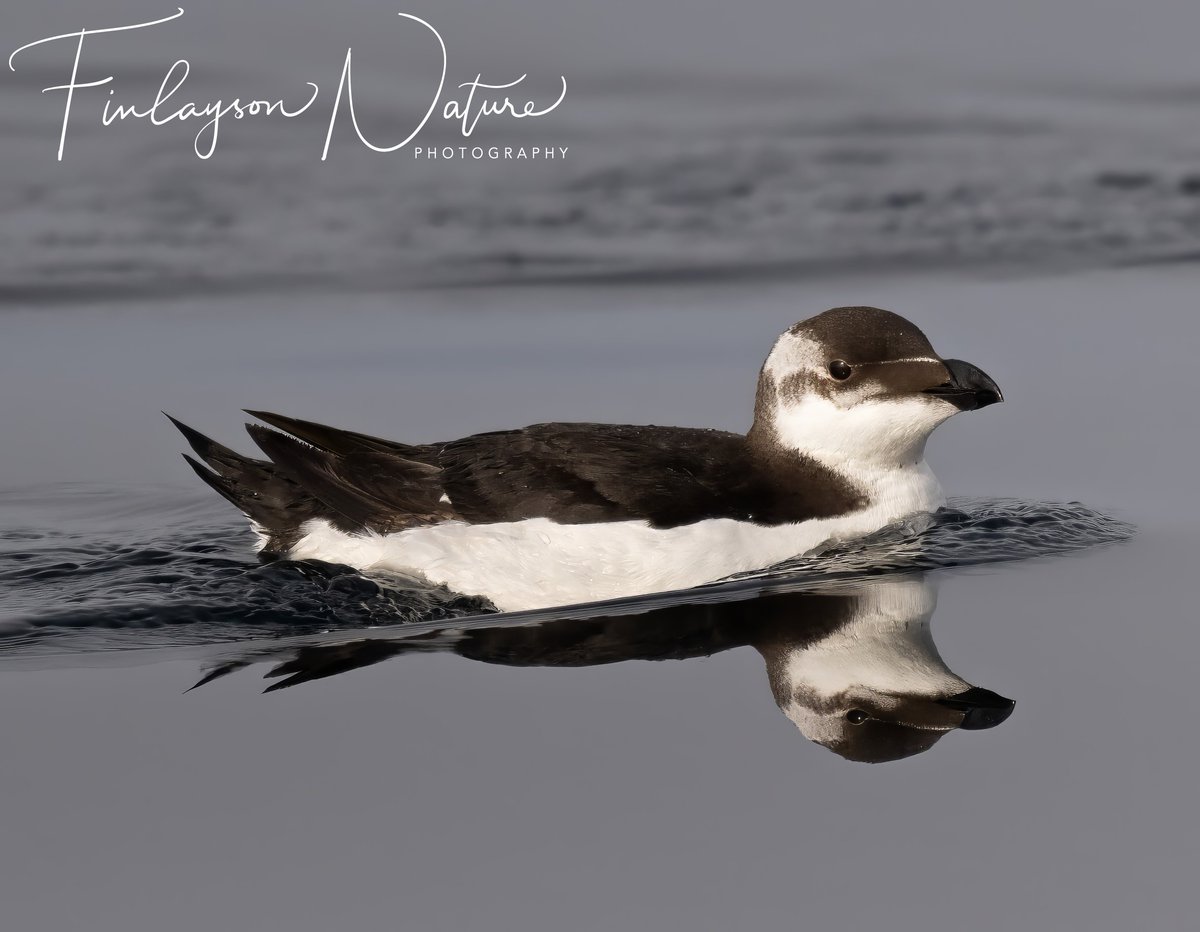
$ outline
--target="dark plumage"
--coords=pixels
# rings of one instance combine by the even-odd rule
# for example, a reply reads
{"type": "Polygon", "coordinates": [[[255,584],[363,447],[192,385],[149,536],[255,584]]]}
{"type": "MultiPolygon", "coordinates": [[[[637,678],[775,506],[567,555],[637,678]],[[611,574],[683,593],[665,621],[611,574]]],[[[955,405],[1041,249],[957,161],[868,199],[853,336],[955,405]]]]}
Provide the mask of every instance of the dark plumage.
{"type": "Polygon", "coordinates": [[[841,513],[859,504],[858,493],[829,469],[799,456],[785,457],[743,435],[712,430],[668,427],[556,423],[475,435],[447,443],[407,445],[266,412],[247,412],[280,430],[247,424],[247,430],[268,460],[246,458],[173,419],[207,469],[188,456],[189,463],[206,482],[255,521],[269,537],[266,553],[283,553],[296,541],[301,524],[312,518],[324,518],[343,531],[367,530],[388,533],[447,520],[488,523],[543,517],[564,524],[642,520],[662,529],[709,518],[730,518],[764,524],[795,522],[841,513]]]}

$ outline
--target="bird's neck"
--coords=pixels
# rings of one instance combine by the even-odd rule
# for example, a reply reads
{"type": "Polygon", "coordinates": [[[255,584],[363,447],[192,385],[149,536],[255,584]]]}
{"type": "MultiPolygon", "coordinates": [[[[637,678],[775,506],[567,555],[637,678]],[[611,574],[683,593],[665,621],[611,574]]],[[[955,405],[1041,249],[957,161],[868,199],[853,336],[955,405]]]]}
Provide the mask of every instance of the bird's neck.
{"type": "Polygon", "coordinates": [[[928,622],[936,604],[936,591],[922,580],[900,577],[870,587],[855,601],[853,611],[846,623],[817,641],[799,646],[786,646],[775,660],[775,674],[786,681],[777,685],[776,694],[790,697],[797,689],[823,697],[835,696],[855,686],[865,686],[882,691],[925,695],[946,694],[969,686],[948,668],[935,647],[928,622]]]}
{"type": "MultiPolygon", "coordinates": [[[[756,455],[777,462],[816,463],[844,482],[858,496],[863,508],[872,511],[879,526],[919,513],[935,511],[945,504],[945,496],[937,479],[925,461],[924,454],[927,432],[899,432],[899,436],[885,437],[882,442],[870,443],[844,437],[845,431],[832,431],[819,415],[791,420],[774,416],[769,419],[757,419],[746,437],[756,455]]],[[[805,414],[814,415],[811,407],[805,414]]]]}
{"type": "Polygon", "coordinates": [[[868,399],[849,404],[842,404],[816,391],[797,397],[785,397],[765,375],[760,382],[749,439],[760,449],[772,448],[780,452],[800,456],[840,471],[847,467],[870,472],[914,467],[924,462],[926,443],[931,432],[953,412],[950,406],[933,404],[925,397],[868,399]]]}

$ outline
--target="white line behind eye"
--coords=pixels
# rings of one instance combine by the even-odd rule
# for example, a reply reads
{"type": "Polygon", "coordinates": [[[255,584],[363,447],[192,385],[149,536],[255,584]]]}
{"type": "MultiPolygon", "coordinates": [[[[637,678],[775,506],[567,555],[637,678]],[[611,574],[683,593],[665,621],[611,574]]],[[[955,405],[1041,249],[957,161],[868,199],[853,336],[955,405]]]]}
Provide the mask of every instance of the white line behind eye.
{"type": "Polygon", "coordinates": [[[864,363],[859,365],[881,365],[914,362],[932,362],[939,363],[944,362],[940,359],[929,357],[910,357],[898,359],[885,360],[869,363],[864,363]]]}

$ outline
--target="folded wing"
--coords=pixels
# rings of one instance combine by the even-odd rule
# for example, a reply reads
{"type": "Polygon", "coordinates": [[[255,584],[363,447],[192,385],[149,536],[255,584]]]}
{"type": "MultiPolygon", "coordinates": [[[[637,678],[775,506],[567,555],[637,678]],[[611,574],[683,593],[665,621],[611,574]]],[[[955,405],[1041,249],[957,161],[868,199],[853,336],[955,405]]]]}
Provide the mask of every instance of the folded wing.
{"type": "Polygon", "coordinates": [[[247,424],[250,435],[268,459],[247,458],[175,421],[204,465],[188,458],[202,479],[254,520],[268,534],[267,552],[284,553],[296,542],[306,520],[324,518],[342,530],[387,533],[449,521],[491,523],[543,518],[565,524],[639,520],[664,529],[715,517],[774,524],[818,517],[852,505],[853,492],[830,498],[828,479],[814,463],[794,462],[781,469],[753,455],[743,435],[707,429],[549,422],[517,430],[478,434],[448,443],[409,445],[266,412],[248,412],[276,429],[247,424]],[[824,495],[814,496],[815,478],[824,480],[824,495]]]}
{"type": "Polygon", "coordinates": [[[655,526],[670,527],[709,517],[747,518],[749,502],[762,483],[749,462],[743,435],[710,430],[648,426],[548,423],[517,430],[476,435],[444,445],[438,457],[447,494],[464,520],[482,523],[542,517],[566,524],[632,520],[644,520],[655,526]]]}

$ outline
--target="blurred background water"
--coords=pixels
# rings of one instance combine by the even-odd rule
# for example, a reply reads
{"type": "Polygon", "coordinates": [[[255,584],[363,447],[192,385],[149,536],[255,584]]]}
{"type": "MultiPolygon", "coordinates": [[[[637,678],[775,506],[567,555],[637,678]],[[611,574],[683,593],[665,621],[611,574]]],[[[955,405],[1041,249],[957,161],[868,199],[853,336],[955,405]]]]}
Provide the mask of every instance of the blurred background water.
{"type": "MultiPolygon", "coordinates": [[[[342,131],[321,163],[326,109],[288,123],[230,123],[212,160],[191,153],[193,126],[95,125],[101,93],[80,92],[63,163],[54,158],[62,101],[39,90],[66,77],[65,49],[31,50],[0,76],[0,701],[0,900],[4,926],[22,930],[260,928],[719,929],[793,925],[825,929],[1189,928],[1196,849],[1192,674],[1198,641],[1191,578],[1200,541],[1193,403],[1200,179],[1195,6],[1173,2],[849,2],[560,5],[518,0],[480,6],[449,0],[422,10],[448,42],[451,80],[517,77],[548,99],[567,76],[566,102],[542,120],[480,127],[480,143],[569,146],[561,162],[424,161],[366,152],[342,131]],[[1007,404],[954,419],[932,439],[929,459],[949,492],[1054,517],[1057,537],[1108,546],[1032,548],[1021,562],[977,561],[979,539],[926,538],[941,596],[932,631],[950,667],[1018,701],[1013,717],[994,731],[958,734],[906,762],[863,767],[806,742],[769,706],[761,662],[745,649],[680,663],[621,663],[586,669],[514,669],[425,654],[263,697],[254,670],[180,696],[208,663],[265,638],[316,638],[400,618],[440,625],[484,607],[446,593],[391,590],[331,567],[257,568],[241,520],[190,476],[161,408],[243,449],[239,408],[263,408],[402,439],[430,440],[551,419],[747,427],[757,366],[779,330],[830,305],[888,306],[919,323],[940,352],[977,362],[1005,388],[1007,404]]],[[[375,0],[330,4],[200,2],[161,32],[95,39],[94,76],[116,74],[121,97],[148,100],[175,58],[191,59],[193,97],[294,95],[307,79],[332,87],[351,44],[366,118],[381,137],[407,128],[428,102],[435,63],[428,42],[388,26],[397,9],[375,0]]],[[[58,1],[0,12],[6,47],[67,30],[150,20],[172,12],[146,0],[58,1]]],[[[430,127],[425,144],[461,144],[445,127],[430,127]]]]}
{"type": "MultiPolygon", "coordinates": [[[[1197,19],[1187,6],[1163,1],[1143,7],[1072,2],[1006,4],[1001,12],[981,4],[757,3],[733,12],[716,5],[606,5],[603,11],[559,13],[544,0],[521,0],[488,7],[449,2],[427,12],[447,41],[450,86],[481,73],[500,84],[527,72],[522,89],[548,103],[567,78],[567,99],[555,112],[532,121],[486,118],[469,140],[435,117],[417,143],[566,146],[568,155],[553,162],[416,160],[410,151],[372,154],[340,124],[327,162],[319,157],[346,47],[355,47],[356,102],[371,137],[403,139],[429,103],[440,64],[429,36],[379,0],[358,0],[333,12],[315,5],[201,3],[167,25],[87,39],[80,80],[113,76],[114,101],[147,106],[175,58],[187,58],[192,72],[172,102],[265,98],[301,102],[311,79],[323,88],[317,105],[298,119],[225,119],[215,157],[203,164],[191,149],[202,120],[151,128],[144,120],[100,126],[104,87],[77,92],[63,164],[54,162],[65,96],[39,91],[68,77],[71,47],[64,41],[24,51],[0,84],[6,170],[0,205],[0,292],[11,300],[58,301],[202,291],[284,291],[553,280],[823,274],[901,268],[1028,270],[1191,258],[1200,217],[1200,130],[1193,110],[1198,78],[1188,61],[1197,19]]],[[[6,11],[5,34],[12,45],[72,29],[149,21],[173,11],[141,0],[103,5],[59,2],[6,11]]]]}

